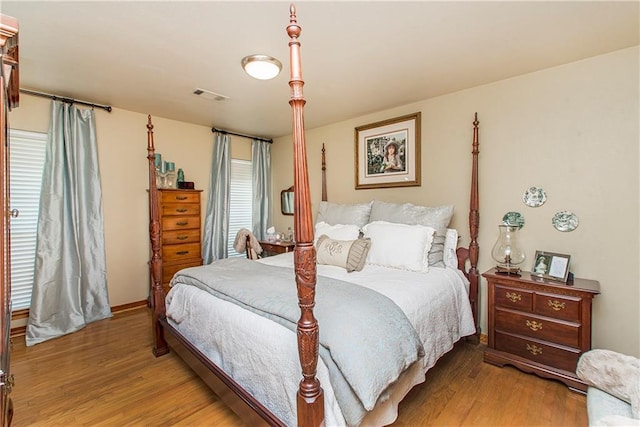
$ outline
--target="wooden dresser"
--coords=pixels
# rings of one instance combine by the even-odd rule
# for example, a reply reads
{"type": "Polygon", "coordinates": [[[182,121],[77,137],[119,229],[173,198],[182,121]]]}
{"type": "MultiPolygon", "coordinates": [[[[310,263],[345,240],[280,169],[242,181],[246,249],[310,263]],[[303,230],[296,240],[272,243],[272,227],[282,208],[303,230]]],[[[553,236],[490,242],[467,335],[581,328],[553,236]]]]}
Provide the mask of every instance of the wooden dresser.
{"type": "Polygon", "coordinates": [[[592,300],[599,292],[599,282],[577,278],[567,284],[545,280],[532,275],[528,272],[522,272],[520,276],[497,274],[493,269],[481,275],[488,280],[488,346],[484,354],[484,361],[499,366],[512,365],[526,372],[561,381],[575,391],[586,392],[586,385],[574,374],[579,355],[591,348],[591,314],[592,300]]]}
{"type": "Polygon", "coordinates": [[[201,209],[200,200],[201,190],[191,190],[159,189],[159,210],[162,233],[162,244],[161,248],[162,256],[162,282],[165,292],[168,292],[170,280],[177,271],[183,268],[202,265],[201,246],[201,209]]]}
{"type": "Polygon", "coordinates": [[[259,241],[260,244],[263,250],[262,256],[268,256],[285,253],[293,251],[295,247],[295,243],[291,242],[278,241],[274,242],[263,241],[259,241]]]}

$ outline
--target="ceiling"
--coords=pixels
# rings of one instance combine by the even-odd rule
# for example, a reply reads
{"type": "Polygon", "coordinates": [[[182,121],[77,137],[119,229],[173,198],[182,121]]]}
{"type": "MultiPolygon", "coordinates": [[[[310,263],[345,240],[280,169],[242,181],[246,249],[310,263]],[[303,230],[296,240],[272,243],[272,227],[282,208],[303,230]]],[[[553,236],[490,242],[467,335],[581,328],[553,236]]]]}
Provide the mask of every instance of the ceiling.
{"type": "MultiPolygon", "coordinates": [[[[184,1],[80,1],[0,1],[1,12],[16,17],[20,23],[21,87],[152,115],[264,137],[277,137],[291,133],[288,44],[289,2],[270,1],[250,2],[184,1]],[[261,81],[250,78],[241,69],[240,60],[253,52],[277,57],[285,66],[275,80],[261,81]],[[207,99],[191,94],[198,87],[230,97],[225,102],[207,99]]],[[[628,47],[639,44],[640,2],[522,1],[508,2],[456,1],[388,2],[300,1],[296,4],[301,33],[306,128],[316,127],[628,47]]]]}

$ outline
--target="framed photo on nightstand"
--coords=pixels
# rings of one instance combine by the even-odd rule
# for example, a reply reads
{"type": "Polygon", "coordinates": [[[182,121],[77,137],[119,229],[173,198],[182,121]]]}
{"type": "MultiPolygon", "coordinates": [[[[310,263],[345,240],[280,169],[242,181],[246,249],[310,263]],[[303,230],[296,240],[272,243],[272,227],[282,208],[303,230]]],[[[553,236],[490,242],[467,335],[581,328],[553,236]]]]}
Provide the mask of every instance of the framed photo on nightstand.
{"type": "Polygon", "coordinates": [[[536,276],[551,280],[566,282],[569,274],[570,255],[541,251],[537,250],[535,254],[534,261],[532,268],[531,273],[536,276]]]}

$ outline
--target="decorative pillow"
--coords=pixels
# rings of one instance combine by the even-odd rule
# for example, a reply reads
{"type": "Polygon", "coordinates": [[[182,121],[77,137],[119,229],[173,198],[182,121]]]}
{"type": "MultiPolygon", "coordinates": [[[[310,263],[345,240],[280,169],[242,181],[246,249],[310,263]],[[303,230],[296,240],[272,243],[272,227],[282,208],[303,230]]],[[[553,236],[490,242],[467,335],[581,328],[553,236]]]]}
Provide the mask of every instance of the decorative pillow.
{"type": "Polygon", "coordinates": [[[626,402],[631,404],[632,414],[635,419],[640,418],[640,359],[612,351],[601,349],[595,349],[583,353],[579,358],[575,374],[586,383],[610,394],[626,402]]]}
{"type": "Polygon", "coordinates": [[[352,224],[361,227],[368,223],[372,205],[372,202],[362,203],[364,204],[339,204],[321,201],[318,210],[316,222],[325,222],[332,225],[339,224],[352,224]]]}
{"type": "Polygon", "coordinates": [[[316,246],[317,260],[318,264],[332,265],[345,268],[348,272],[361,271],[365,265],[368,252],[371,246],[371,239],[358,239],[349,241],[332,239],[325,235],[323,235],[318,238],[316,246]]]}
{"type": "Polygon", "coordinates": [[[428,253],[431,246],[435,228],[418,225],[399,224],[382,221],[378,221],[367,224],[363,229],[364,236],[371,239],[372,243],[366,263],[413,271],[428,272],[428,253]]]}
{"type": "Polygon", "coordinates": [[[459,236],[457,230],[453,229],[447,229],[445,236],[443,259],[445,266],[450,268],[457,269],[458,267],[458,261],[456,251],[458,243],[459,236]]]}
{"type": "Polygon", "coordinates": [[[446,230],[452,218],[454,209],[454,205],[445,205],[433,207],[421,206],[410,203],[399,204],[393,203],[389,203],[375,200],[372,204],[370,218],[370,222],[381,221],[411,225],[421,225],[434,228],[436,232],[429,255],[428,261],[430,266],[444,267],[443,255],[446,230]]]}
{"type": "Polygon", "coordinates": [[[360,234],[360,229],[357,225],[343,224],[330,225],[324,222],[320,222],[315,225],[314,235],[315,239],[314,243],[317,243],[319,236],[326,235],[330,238],[338,240],[353,240],[358,238],[360,234]]]}

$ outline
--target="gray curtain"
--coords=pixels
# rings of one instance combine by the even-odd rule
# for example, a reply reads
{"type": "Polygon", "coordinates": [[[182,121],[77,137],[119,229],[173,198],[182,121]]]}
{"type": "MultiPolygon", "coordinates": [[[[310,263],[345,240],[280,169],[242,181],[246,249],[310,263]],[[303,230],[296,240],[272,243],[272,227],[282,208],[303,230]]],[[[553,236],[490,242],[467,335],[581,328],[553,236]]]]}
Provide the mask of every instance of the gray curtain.
{"type": "Polygon", "coordinates": [[[91,322],[111,317],[107,286],[101,188],[94,114],[93,110],[80,109],[59,101],[53,101],[50,129],[44,168],[39,211],[34,278],[31,306],[26,331],[26,342],[27,346],[79,330],[91,322]]]}
{"type": "Polygon", "coordinates": [[[229,198],[230,188],[230,171],[231,165],[230,148],[230,138],[228,134],[224,134],[217,132],[215,136],[208,200],[203,237],[203,264],[209,264],[214,261],[228,256],[227,250],[230,202],[229,198]]]}
{"type": "Polygon", "coordinates": [[[270,143],[264,141],[252,140],[252,177],[253,187],[252,192],[253,196],[252,209],[252,232],[259,240],[263,240],[266,236],[266,230],[269,226],[271,207],[271,201],[270,194],[271,186],[270,143]]]}

